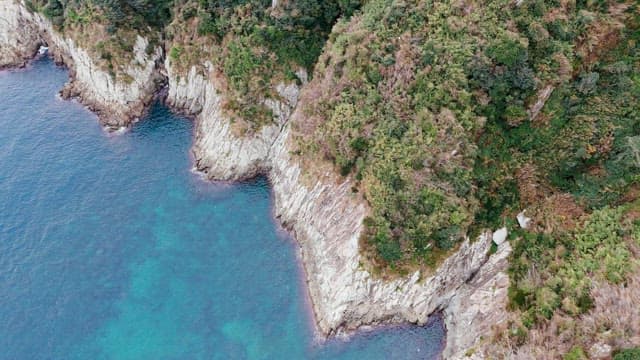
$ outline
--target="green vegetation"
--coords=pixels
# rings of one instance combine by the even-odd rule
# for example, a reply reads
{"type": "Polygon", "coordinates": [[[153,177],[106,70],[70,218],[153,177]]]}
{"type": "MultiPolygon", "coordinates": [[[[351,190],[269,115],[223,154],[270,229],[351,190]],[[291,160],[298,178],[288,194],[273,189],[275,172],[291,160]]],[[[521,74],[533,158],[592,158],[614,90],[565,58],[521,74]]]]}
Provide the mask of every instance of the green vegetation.
{"type": "MultiPolygon", "coordinates": [[[[477,216],[478,220],[494,224],[504,210],[535,206],[540,198],[550,193],[566,192],[571,193],[579,204],[588,210],[614,203],[626,192],[637,176],[640,162],[636,162],[636,139],[640,122],[640,114],[632,109],[640,100],[640,92],[634,73],[638,68],[638,21],[637,17],[628,23],[626,30],[621,33],[618,39],[618,47],[602,55],[597,63],[573,67],[578,76],[558,84],[536,121],[526,121],[515,127],[505,121],[488,122],[479,141],[480,153],[475,171],[479,184],[479,197],[484,205],[477,216]],[[539,188],[516,198],[509,192],[499,190],[500,184],[506,184],[522,189],[535,187],[539,188]]],[[[496,112],[493,107],[485,110],[488,115],[496,112]]]]}
{"type": "Polygon", "coordinates": [[[133,50],[138,35],[146,37],[149,42],[147,53],[151,53],[162,39],[162,29],[171,17],[172,0],[155,1],[147,0],[94,0],[90,1],[70,0],[32,0],[26,2],[28,8],[41,13],[46,17],[50,19],[56,29],[71,38],[84,49],[93,54],[99,66],[110,74],[115,79],[127,82],[133,81],[131,77],[125,70],[134,59],[133,50]]]}
{"type": "Polygon", "coordinates": [[[556,310],[574,316],[587,312],[592,306],[590,291],[593,280],[609,282],[619,284],[624,282],[627,274],[632,270],[631,254],[629,247],[633,239],[632,234],[638,229],[624,220],[625,207],[612,208],[606,207],[591,213],[579,227],[569,233],[548,235],[523,232],[519,234],[520,238],[515,243],[510,271],[513,282],[509,292],[510,304],[523,312],[523,325],[530,326],[545,319],[550,319],[556,310]]]}
{"type": "MultiPolygon", "coordinates": [[[[512,282],[509,291],[510,307],[519,314],[521,327],[518,334],[510,337],[520,344],[526,342],[527,332],[534,328],[538,333],[550,323],[570,325],[569,319],[588,314],[594,307],[592,291],[598,284],[607,283],[625,286],[631,274],[638,271],[638,260],[634,255],[638,245],[638,179],[640,164],[636,157],[640,127],[640,113],[636,110],[640,101],[640,89],[636,74],[640,71],[640,14],[637,7],[629,6],[623,27],[612,25],[612,19],[597,21],[590,13],[590,36],[609,38],[604,47],[585,54],[578,45],[575,53],[573,75],[565,81],[554,84],[555,89],[535,121],[518,124],[488,124],[479,142],[481,166],[475,166],[476,174],[512,182],[512,187],[519,197],[498,192],[498,187],[490,188],[481,202],[500,205],[495,207],[483,206],[477,215],[478,222],[493,223],[503,214],[511,214],[525,206],[539,223],[529,231],[516,230],[513,236],[513,251],[509,271],[512,282]]],[[[579,357],[578,350],[571,350],[564,358],[579,357]]]]}
{"type": "Polygon", "coordinates": [[[587,360],[588,358],[582,348],[578,346],[574,346],[563,358],[563,360],[587,360]]]}
{"type": "Polygon", "coordinates": [[[88,10],[100,12],[101,20],[110,27],[111,32],[118,28],[135,29],[145,30],[148,26],[160,30],[171,18],[171,8],[174,0],[94,0],[90,1],[72,0],[32,0],[27,3],[30,8],[39,10],[56,25],[62,28],[71,24],[96,19],[84,17],[88,10]]]}
{"type": "MultiPolygon", "coordinates": [[[[466,234],[474,236],[483,229],[496,227],[526,207],[535,215],[551,205],[544,200],[566,199],[576,214],[589,212],[621,199],[639,174],[636,160],[639,112],[632,110],[640,99],[638,88],[638,7],[631,3],[528,1],[518,7],[511,1],[493,0],[478,6],[452,1],[414,1],[370,0],[351,21],[340,21],[332,33],[326,51],[316,66],[316,75],[324,78],[311,84],[319,98],[305,107],[306,121],[297,125],[300,155],[308,160],[322,158],[334,163],[337,173],[354,178],[357,190],[372,207],[362,242],[373,267],[399,269],[421,265],[433,265],[466,234]],[[540,95],[547,88],[551,89],[548,101],[540,95]],[[541,104],[535,117],[532,109],[539,100],[541,104]]],[[[556,301],[549,293],[540,293],[541,298],[556,301]]],[[[548,246],[557,246],[555,239],[548,246]]]]}
{"type": "Polygon", "coordinates": [[[323,158],[332,162],[340,175],[353,177],[358,184],[354,189],[372,206],[363,240],[370,261],[377,267],[432,266],[464,236],[498,225],[524,207],[539,215],[545,211],[545,200],[565,194],[576,212],[589,212],[620,200],[637,179],[640,162],[640,114],[630,109],[639,101],[638,58],[638,4],[581,1],[566,4],[552,0],[534,0],[517,7],[511,0],[494,0],[479,6],[466,6],[464,2],[372,0],[364,3],[354,0],[284,2],[273,9],[269,0],[162,0],[102,0],[86,1],[34,0],[28,4],[94,51],[107,72],[126,79],[121,70],[129,62],[137,33],[149,37],[153,44],[167,37],[168,56],[176,68],[184,70],[211,61],[223,76],[219,85],[228,95],[226,109],[250,131],[270,122],[273,116],[264,101],[278,96],[273,86],[281,81],[298,81],[296,70],[314,68],[328,37],[330,42],[316,68],[318,101],[305,107],[305,124],[296,124],[301,155],[309,159],[323,158]],[[550,89],[548,99],[540,97],[544,89],[550,89]]]}
{"type": "MultiPolygon", "coordinates": [[[[274,9],[271,0],[63,0],[32,0],[26,5],[49,18],[58,28],[95,53],[104,69],[124,81],[132,81],[120,70],[130,62],[137,34],[149,38],[148,54],[163,41],[173,69],[182,73],[194,66],[199,72],[211,71],[211,79],[226,96],[225,109],[245,133],[255,131],[274,118],[265,101],[279,98],[274,86],[282,82],[302,82],[299,70],[314,71],[292,129],[298,146],[295,153],[311,176],[326,162],[341,176],[353,180],[353,193],[366,201],[370,210],[360,244],[369,268],[385,275],[435,267],[467,235],[474,238],[482,231],[508,225],[513,249],[510,265],[509,307],[520,317],[507,336],[512,344],[523,345],[531,331],[541,329],[555,318],[573,319],[594,309],[593,288],[599,284],[627,284],[631,273],[637,270],[637,248],[640,244],[640,5],[636,1],[612,0],[492,0],[481,2],[454,0],[379,0],[281,1],[274,9]],[[514,216],[524,208],[534,221],[526,231],[514,225],[514,216]]],[[[565,350],[565,359],[585,359],[585,342],[565,350]]],[[[637,349],[618,352],[616,359],[635,358],[637,349]]]]}
{"type": "Polygon", "coordinates": [[[300,81],[295,73],[300,69],[311,71],[337,18],[341,16],[350,16],[359,6],[359,1],[323,1],[307,0],[284,2],[275,9],[271,8],[271,0],[246,0],[212,1],[201,0],[183,2],[176,5],[176,17],[168,31],[170,40],[194,55],[174,62],[175,66],[184,70],[209,60],[221,70],[226,80],[225,92],[230,100],[226,105],[229,114],[237,120],[244,122],[245,130],[255,130],[272,121],[273,114],[264,104],[265,99],[278,97],[273,88],[280,81],[300,81]],[[197,35],[192,33],[197,28],[197,35]]]}
{"type": "Polygon", "coordinates": [[[510,306],[522,312],[522,324],[528,328],[544,322],[557,313],[568,316],[584,314],[592,308],[591,290],[595,281],[624,284],[629,273],[638,267],[631,250],[638,244],[637,197],[637,183],[640,165],[636,158],[640,115],[635,109],[640,102],[640,87],[635,75],[640,69],[640,52],[638,47],[640,19],[637,12],[618,37],[618,42],[594,63],[580,69],[580,74],[569,82],[559,85],[541,113],[544,123],[514,128],[488,128],[485,139],[487,146],[483,146],[487,159],[502,151],[511,151],[511,168],[497,162],[491,167],[479,168],[483,171],[491,171],[507,178],[521,162],[530,165],[529,176],[515,176],[518,189],[530,189],[536,186],[548,189],[520,199],[519,205],[529,207],[546,226],[535,232],[518,231],[515,242],[510,267],[512,283],[509,292],[510,306]],[[553,201],[549,194],[562,192],[566,194],[560,201],[553,201]],[[498,136],[507,140],[496,146],[488,139],[498,136]],[[578,220],[583,210],[592,214],[578,220]]]}
{"type": "Polygon", "coordinates": [[[33,0],[28,2],[29,8],[40,12],[50,19],[57,28],[81,43],[85,49],[93,50],[101,62],[102,67],[114,77],[123,76],[123,68],[129,64],[137,34],[150,39],[150,49],[167,38],[168,55],[177,70],[186,71],[192,66],[200,67],[209,60],[221,70],[225,80],[218,85],[227,95],[226,109],[233,118],[244,124],[244,130],[256,130],[272,121],[273,115],[264,103],[266,99],[279,97],[273,88],[280,81],[300,81],[296,74],[299,69],[311,71],[336,20],[341,16],[347,17],[360,7],[360,0],[342,0],[320,1],[312,0],[286,1],[273,10],[271,0],[233,0],[219,1],[197,0],[94,0],[90,1],[70,0],[33,0]]]}
{"type": "Polygon", "coordinates": [[[640,348],[635,348],[633,349],[628,349],[622,350],[618,352],[614,355],[613,360],[636,360],[640,359],[640,348]]]}
{"type": "Polygon", "coordinates": [[[214,1],[199,0],[197,10],[192,7],[187,7],[189,13],[196,13],[200,18],[197,31],[202,35],[211,35],[220,42],[229,35],[239,42],[247,41],[250,47],[266,47],[281,61],[285,63],[294,63],[310,70],[320,53],[326,37],[337,18],[344,14],[348,16],[360,5],[358,1],[324,1],[304,0],[286,3],[276,10],[271,9],[271,0],[248,0],[214,1]]]}
{"type": "Polygon", "coordinates": [[[178,46],[174,47],[172,47],[169,55],[172,60],[175,61],[179,61],[179,60],[181,56],[184,51],[184,49],[178,46]]]}

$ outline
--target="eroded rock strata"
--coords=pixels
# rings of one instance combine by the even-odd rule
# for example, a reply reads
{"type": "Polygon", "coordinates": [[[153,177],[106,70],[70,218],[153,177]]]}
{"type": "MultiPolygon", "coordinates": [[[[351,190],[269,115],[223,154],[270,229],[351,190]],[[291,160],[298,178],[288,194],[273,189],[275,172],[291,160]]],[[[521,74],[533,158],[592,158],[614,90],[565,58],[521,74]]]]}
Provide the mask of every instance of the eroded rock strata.
{"type": "Polygon", "coordinates": [[[125,71],[131,81],[116,81],[111,74],[98,66],[87,51],[77,46],[74,40],[57,33],[50,22],[38,14],[30,12],[23,3],[10,0],[2,0],[0,4],[0,45],[3,49],[0,53],[0,67],[23,66],[35,55],[41,45],[46,44],[57,63],[64,64],[69,68],[70,80],[60,92],[64,98],[78,97],[80,101],[98,114],[102,123],[112,128],[127,126],[141,116],[146,108],[151,102],[162,76],[158,65],[163,57],[162,47],[157,46],[149,55],[147,52],[148,40],[138,35],[133,51],[133,58],[125,71]]]}
{"type": "Polygon", "coordinates": [[[305,179],[303,167],[291,155],[290,120],[305,85],[279,84],[276,89],[280,99],[264,102],[276,114],[274,124],[264,126],[254,133],[239,135],[222,110],[224,95],[217,90],[212,65],[206,62],[199,70],[193,67],[185,74],[180,74],[172,68],[170,60],[165,60],[160,46],[147,53],[148,41],[139,35],[134,48],[134,59],[126,71],[131,78],[130,82],[118,81],[97,66],[88,52],[76,46],[73,40],[58,34],[47,20],[28,11],[22,3],[12,0],[0,0],[0,67],[21,66],[34,55],[41,44],[47,44],[55,59],[70,68],[71,82],[62,90],[63,95],[79,97],[81,101],[99,114],[102,122],[111,127],[126,126],[139,117],[165,79],[168,83],[167,103],[175,108],[194,115],[196,119],[196,134],[193,149],[197,165],[210,179],[237,180],[261,174],[268,175],[275,192],[275,215],[294,235],[300,245],[309,291],[318,328],[324,335],[357,329],[360,325],[406,322],[424,324],[433,312],[443,311],[448,336],[444,357],[461,358],[493,324],[503,321],[508,277],[504,272],[510,248],[508,243],[501,244],[495,254],[489,255],[491,236],[482,236],[476,241],[467,240],[428,277],[416,272],[404,278],[388,281],[377,278],[362,267],[358,244],[363,220],[368,210],[366,204],[352,193],[350,181],[337,178],[329,172],[323,178],[305,179]]]}

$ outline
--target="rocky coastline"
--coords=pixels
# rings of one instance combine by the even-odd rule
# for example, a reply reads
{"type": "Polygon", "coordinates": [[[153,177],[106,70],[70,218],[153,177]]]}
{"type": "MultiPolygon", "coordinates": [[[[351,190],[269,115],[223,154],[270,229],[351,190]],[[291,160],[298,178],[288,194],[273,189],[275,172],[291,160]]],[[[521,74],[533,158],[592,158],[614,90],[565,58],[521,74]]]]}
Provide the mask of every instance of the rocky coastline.
{"type": "Polygon", "coordinates": [[[158,46],[151,53],[147,54],[148,39],[138,36],[133,50],[133,59],[125,71],[133,79],[130,83],[115,80],[109,73],[99,68],[92,59],[89,53],[77,45],[72,39],[64,37],[56,32],[50,22],[39,14],[30,12],[24,3],[11,0],[2,0],[0,4],[0,43],[2,50],[0,57],[0,68],[24,66],[36,53],[41,45],[46,44],[56,63],[67,66],[70,74],[70,79],[60,93],[63,98],[78,98],[80,102],[98,114],[102,124],[112,129],[127,126],[141,117],[148,106],[153,100],[155,92],[164,78],[160,71],[163,54],[162,48],[158,46]]]}
{"type": "Polygon", "coordinates": [[[352,184],[328,172],[320,179],[304,179],[303,168],[291,154],[290,118],[304,115],[296,112],[298,101],[305,101],[305,84],[279,84],[276,89],[280,99],[264,102],[275,114],[276,122],[248,135],[237,135],[222,110],[223,96],[215,85],[213,64],[203,63],[204,72],[193,67],[185,74],[176,72],[160,45],[147,54],[148,40],[138,36],[134,50],[134,59],[126,71],[133,80],[129,82],[118,81],[95,65],[88,52],[77,46],[73,40],[58,34],[48,20],[30,12],[21,1],[0,0],[0,68],[24,66],[45,43],[56,61],[70,68],[70,81],[61,92],[64,98],[75,97],[98,114],[102,123],[109,128],[128,126],[141,117],[159,89],[167,85],[167,104],[177,110],[194,116],[196,126],[193,150],[197,168],[213,180],[237,181],[261,174],[269,176],[275,196],[275,216],[294,236],[300,247],[307,284],[318,329],[324,336],[352,331],[363,325],[409,322],[424,325],[431,315],[438,312],[443,314],[447,332],[447,341],[443,358],[482,357],[468,350],[478,346],[482,335],[490,332],[492,326],[506,319],[505,307],[509,280],[506,274],[507,258],[511,250],[508,242],[501,243],[494,254],[489,254],[492,243],[491,234],[485,234],[473,241],[468,239],[428,277],[416,272],[404,278],[387,281],[375,277],[362,266],[358,246],[363,220],[368,210],[366,205],[351,192],[352,184]]]}

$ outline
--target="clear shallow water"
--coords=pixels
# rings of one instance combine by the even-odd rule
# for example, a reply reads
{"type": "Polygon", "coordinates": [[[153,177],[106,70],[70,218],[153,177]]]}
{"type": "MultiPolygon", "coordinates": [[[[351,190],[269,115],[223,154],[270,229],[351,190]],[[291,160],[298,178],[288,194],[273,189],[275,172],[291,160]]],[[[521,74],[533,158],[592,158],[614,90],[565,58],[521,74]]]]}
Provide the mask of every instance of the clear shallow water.
{"type": "Polygon", "coordinates": [[[293,241],[274,224],[271,214],[272,199],[268,185],[263,179],[236,185],[208,184],[190,172],[189,148],[192,140],[192,123],[156,105],[147,118],[122,136],[108,136],[102,131],[95,116],[77,103],[62,101],[55,95],[67,78],[67,72],[46,60],[38,60],[27,70],[0,73],[0,359],[430,359],[438,357],[444,336],[439,320],[425,327],[406,326],[359,333],[348,340],[334,339],[321,344],[316,341],[293,241]]]}

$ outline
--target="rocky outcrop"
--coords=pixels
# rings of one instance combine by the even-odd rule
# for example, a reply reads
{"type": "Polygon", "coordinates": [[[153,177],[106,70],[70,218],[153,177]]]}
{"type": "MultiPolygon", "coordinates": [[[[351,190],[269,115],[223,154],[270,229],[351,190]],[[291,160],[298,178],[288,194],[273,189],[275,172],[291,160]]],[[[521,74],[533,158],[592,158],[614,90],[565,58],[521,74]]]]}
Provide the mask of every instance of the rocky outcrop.
{"type": "Polygon", "coordinates": [[[352,192],[352,182],[337,177],[330,171],[321,178],[306,178],[302,167],[291,153],[290,120],[299,100],[300,86],[293,84],[277,85],[278,98],[264,101],[275,115],[274,122],[252,133],[239,135],[223,111],[224,98],[217,88],[215,70],[210,62],[190,69],[186,74],[176,72],[168,58],[161,65],[162,49],[156,49],[150,56],[145,50],[148,44],[142,36],[137,39],[132,63],[126,71],[133,80],[129,83],[117,81],[96,66],[89,53],[78,47],[73,41],[55,32],[48,21],[27,11],[24,6],[11,0],[0,0],[0,17],[11,17],[12,21],[0,23],[0,47],[7,55],[1,60],[8,65],[19,65],[34,53],[39,43],[47,42],[57,59],[71,68],[72,80],[64,92],[68,95],[76,95],[102,115],[102,121],[111,126],[128,125],[150,102],[165,69],[168,80],[167,104],[195,116],[196,132],[193,150],[198,168],[213,179],[236,180],[267,173],[275,191],[275,215],[294,235],[300,246],[310,296],[319,330],[325,335],[357,329],[360,325],[399,322],[425,323],[433,312],[444,312],[448,335],[445,357],[459,358],[495,323],[503,320],[508,278],[504,273],[510,248],[508,242],[502,243],[495,254],[489,255],[491,236],[485,235],[474,241],[467,240],[432,274],[426,275],[416,272],[404,278],[388,281],[377,278],[362,267],[358,244],[364,218],[368,210],[366,204],[352,192]],[[29,33],[20,40],[15,33],[18,25],[29,33]]]}
{"type": "Polygon", "coordinates": [[[12,1],[4,0],[0,0],[0,69],[8,67],[23,67],[35,55],[40,45],[43,41],[40,35],[39,28],[33,17],[24,6],[18,6],[12,1]]]}
{"type": "Polygon", "coordinates": [[[506,242],[499,246],[497,252],[488,259],[473,277],[459,288],[444,310],[445,323],[448,330],[447,337],[447,345],[443,353],[443,357],[449,359],[461,359],[467,357],[474,359],[481,359],[486,358],[482,352],[484,344],[480,343],[483,339],[488,341],[494,332],[494,326],[508,320],[508,314],[505,307],[508,301],[507,294],[509,283],[509,276],[504,271],[508,265],[508,257],[511,251],[510,244],[506,242]]]}
{"type": "Polygon", "coordinates": [[[65,98],[75,97],[98,114],[103,124],[111,128],[117,128],[130,125],[141,117],[149,104],[153,101],[154,95],[163,82],[163,78],[157,64],[162,62],[163,50],[159,47],[155,48],[154,52],[150,54],[145,53],[149,40],[138,35],[133,50],[133,59],[123,73],[127,75],[129,80],[116,80],[107,72],[99,68],[94,62],[88,52],[77,46],[72,39],[59,36],[55,34],[49,36],[48,44],[53,47],[53,53],[57,62],[62,62],[70,68],[71,79],[63,89],[61,93],[65,98]]]}
{"type": "MultiPolygon", "coordinates": [[[[301,246],[309,288],[319,329],[325,334],[354,329],[364,324],[406,321],[425,324],[429,316],[436,311],[443,310],[459,288],[476,273],[486,261],[491,239],[483,238],[475,242],[465,241],[458,252],[443,263],[431,277],[423,278],[418,271],[406,278],[390,281],[378,280],[362,267],[358,244],[366,209],[365,205],[351,192],[352,184],[348,180],[337,184],[333,181],[321,180],[313,182],[311,186],[304,186],[303,171],[289,155],[288,132],[285,130],[274,147],[272,159],[271,181],[274,189],[276,203],[276,214],[288,228],[292,230],[301,246]]],[[[331,173],[325,177],[331,179],[331,173]]]]}
{"type": "Polygon", "coordinates": [[[286,130],[273,151],[271,177],[276,200],[276,214],[285,225],[292,230],[301,247],[309,289],[319,330],[326,334],[355,329],[361,325],[395,322],[408,322],[424,324],[434,312],[444,311],[448,336],[445,358],[459,358],[479,340],[479,334],[487,333],[491,326],[505,319],[504,307],[509,277],[505,273],[507,258],[511,250],[508,242],[503,243],[494,255],[488,256],[492,237],[484,236],[474,242],[466,240],[455,254],[450,257],[430,276],[422,276],[418,271],[405,278],[389,281],[376,278],[362,268],[358,244],[366,209],[352,193],[349,180],[337,185],[331,181],[317,181],[311,186],[303,186],[302,169],[291,159],[286,145],[287,135],[286,130]]]}
{"type": "Polygon", "coordinates": [[[22,1],[12,0],[0,0],[0,66],[22,66],[34,55],[41,44],[47,44],[56,61],[65,64],[70,70],[70,81],[60,93],[66,98],[75,97],[98,114],[103,124],[115,128],[128,125],[142,115],[146,107],[152,100],[162,78],[157,64],[161,61],[163,54],[162,48],[157,47],[147,55],[148,40],[140,36],[137,37],[130,64],[121,72],[127,75],[127,80],[116,80],[111,74],[99,67],[88,52],[77,45],[74,40],[57,32],[49,21],[38,14],[30,12],[22,1]]]}
{"type": "Polygon", "coordinates": [[[551,95],[555,87],[551,85],[546,85],[543,89],[539,91],[536,97],[536,103],[532,104],[528,112],[530,121],[535,121],[539,113],[542,109],[551,95]]]}
{"type": "Polygon", "coordinates": [[[169,90],[167,102],[174,107],[196,115],[196,136],[193,150],[199,169],[205,172],[210,179],[235,180],[250,177],[260,173],[268,173],[275,195],[275,215],[293,234],[299,243],[305,268],[308,288],[319,330],[325,335],[352,330],[364,325],[398,322],[409,322],[424,324],[434,312],[443,311],[450,338],[445,353],[448,357],[459,357],[479,339],[478,334],[488,330],[493,323],[501,321],[506,297],[507,275],[503,272],[510,249],[509,244],[505,241],[494,255],[488,256],[492,236],[484,236],[473,242],[468,240],[430,276],[426,277],[417,272],[405,278],[389,281],[378,279],[362,267],[358,244],[367,207],[353,192],[350,180],[340,180],[329,171],[322,179],[306,179],[302,168],[291,154],[291,142],[288,119],[298,100],[298,88],[294,85],[277,87],[282,100],[269,102],[278,119],[273,125],[264,127],[258,133],[240,136],[233,133],[231,124],[222,111],[223,96],[215,88],[212,64],[204,64],[200,72],[193,66],[186,75],[178,76],[167,61],[166,66],[169,77],[169,90]]]}
{"type": "Polygon", "coordinates": [[[281,84],[276,87],[280,100],[266,100],[265,104],[272,110],[275,117],[273,124],[264,126],[255,133],[241,137],[234,133],[232,124],[223,113],[223,99],[214,80],[212,63],[205,63],[200,71],[194,65],[185,76],[178,75],[171,65],[171,61],[167,58],[165,65],[167,71],[169,87],[166,101],[170,106],[196,116],[195,142],[193,149],[197,168],[207,174],[209,178],[217,180],[240,180],[267,173],[270,161],[269,157],[273,145],[281,132],[297,102],[299,87],[294,84],[281,84]]]}

